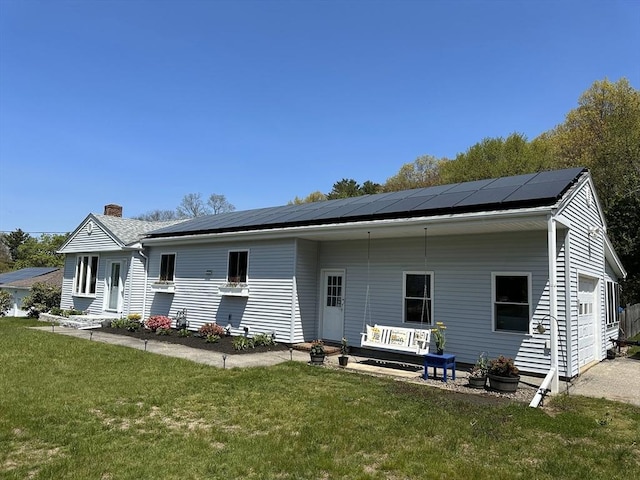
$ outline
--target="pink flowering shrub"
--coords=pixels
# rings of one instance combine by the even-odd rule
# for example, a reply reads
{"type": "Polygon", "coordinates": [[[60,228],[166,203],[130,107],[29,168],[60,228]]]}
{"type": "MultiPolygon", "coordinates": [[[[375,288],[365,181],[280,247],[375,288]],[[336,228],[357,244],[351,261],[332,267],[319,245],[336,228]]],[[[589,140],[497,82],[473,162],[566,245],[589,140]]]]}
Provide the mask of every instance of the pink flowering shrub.
{"type": "Polygon", "coordinates": [[[145,327],[155,333],[158,329],[167,330],[171,328],[172,320],[166,316],[159,315],[155,316],[150,316],[145,322],[145,327]]]}
{"type": "Polygon", "coordinates": [[[202,337],[207,337],[215,335],[221,337],[225,335],[225,331],[223,327],[215,323],[208,323],[202,326],[201,326],[198,332],[202,337]]]}

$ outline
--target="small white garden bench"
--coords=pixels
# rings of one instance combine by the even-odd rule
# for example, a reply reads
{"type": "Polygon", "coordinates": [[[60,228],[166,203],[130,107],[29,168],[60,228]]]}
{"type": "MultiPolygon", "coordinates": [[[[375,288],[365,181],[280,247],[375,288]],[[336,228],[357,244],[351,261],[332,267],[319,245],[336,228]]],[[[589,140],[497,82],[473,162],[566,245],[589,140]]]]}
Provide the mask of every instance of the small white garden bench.
{"type": "Polygon", "coordinates": [[[408,353],[419,355],[425,355],[429,352],[429,348],[431,329],[419,329],[389,326],[376,325],[372,326],[366,325],[366,331],[361,334],[361,346],[408,353]]]}

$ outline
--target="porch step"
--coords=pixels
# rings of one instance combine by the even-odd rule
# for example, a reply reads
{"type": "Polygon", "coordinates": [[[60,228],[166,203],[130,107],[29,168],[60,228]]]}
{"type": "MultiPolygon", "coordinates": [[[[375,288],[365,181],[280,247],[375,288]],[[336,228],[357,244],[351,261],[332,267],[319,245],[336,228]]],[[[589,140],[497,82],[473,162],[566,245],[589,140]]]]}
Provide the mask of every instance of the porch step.
{"type": "Polygon", "coordinates": [[[108,320],[116,320],[120,317],[115,316],[87,315],[72,315],[59,321],[60,325],[70,328],[83,329],[88,329],[101,328],[103,323],[108,320]]]}

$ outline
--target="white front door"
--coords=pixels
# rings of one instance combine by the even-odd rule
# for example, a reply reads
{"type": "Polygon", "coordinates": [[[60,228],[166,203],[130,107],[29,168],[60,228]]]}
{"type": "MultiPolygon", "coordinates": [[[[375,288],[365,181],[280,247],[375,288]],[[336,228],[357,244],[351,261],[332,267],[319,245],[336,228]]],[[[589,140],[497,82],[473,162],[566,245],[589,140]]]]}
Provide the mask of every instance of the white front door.
{"type": "Polygon", "coordinates": [[[343,270],[326,270],[323,274],[322,307],[322,338],[328,340],[340,341],[342,339],[344,328],[345,275],[343,270]]]}
{"type": "Polygon", "coordinates": [[[595,294],[596,280],[584,277],[579,277],[578,302],[578,357],[580,369],[598,360],[596,353],[597,349],[597,344],[595,294]]]}
{"type": "Polygon", "coordinates": [[[105,310],[117,312],[122,312],[122,307],[124,292],[124,282],[122,277],[123,271],[123,262],[119,261],[114,261],[107,264],[108,271],[106,299],[107,303],[105,310]]]}

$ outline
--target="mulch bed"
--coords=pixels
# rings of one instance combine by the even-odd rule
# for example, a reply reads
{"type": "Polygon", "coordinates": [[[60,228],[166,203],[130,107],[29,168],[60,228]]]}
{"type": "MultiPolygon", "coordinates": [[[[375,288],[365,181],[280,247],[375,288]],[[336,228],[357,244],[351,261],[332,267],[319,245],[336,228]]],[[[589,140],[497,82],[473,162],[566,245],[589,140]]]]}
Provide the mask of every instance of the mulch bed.
{"type": "Polygon", "coordinates": [[[128,336],[142,340],[150,340],[183,345],[188,347],[217,352],[224,354],[243,354],[260,353],[274,351],[288,351],[290,345],[282,344],[278,344],[270,346],[260,346],[250,349],[237,351],[233,347],[232,341],[235,337],[231,336],[227,337],[221,337],[219,341],[212,343],[206,342],[204,338],[198,337],[192,332],[191,336],[185,337],[179,336],[176,330],[171,330],[170,335],[159,335],[144,329],[132,332],[122,328],[102,327],[100,331],[106,333],[128,336]]]}

